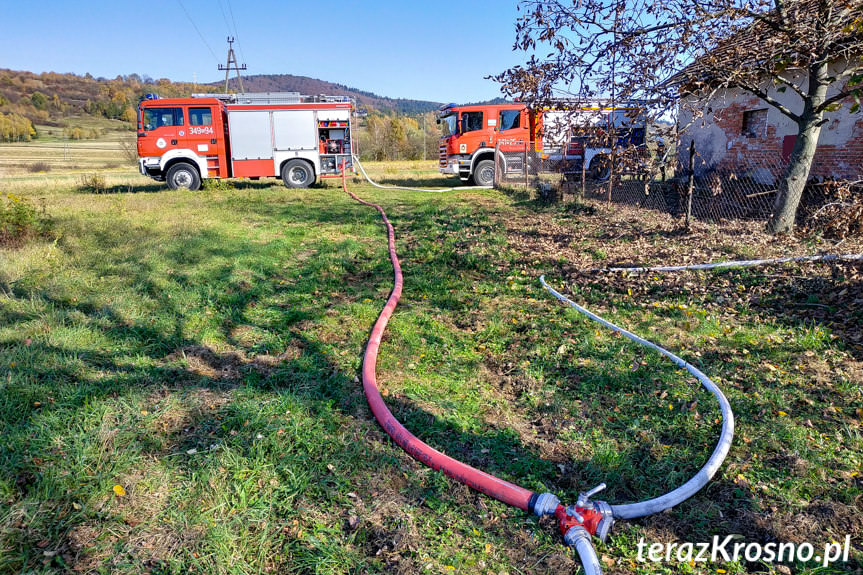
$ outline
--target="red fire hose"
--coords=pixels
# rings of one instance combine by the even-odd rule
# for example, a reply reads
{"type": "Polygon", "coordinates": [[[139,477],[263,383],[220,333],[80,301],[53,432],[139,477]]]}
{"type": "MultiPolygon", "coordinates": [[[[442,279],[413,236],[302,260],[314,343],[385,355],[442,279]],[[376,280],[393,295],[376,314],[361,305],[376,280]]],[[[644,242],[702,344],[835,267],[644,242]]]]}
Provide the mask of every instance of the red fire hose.
{"type": "Polygon", "coordinates": [[[531,499],[536,500],[538,496],[530,491],[469,466],[446,455],[425,444],[404,427],[392,414],[385,404],[378,388],[376,378],[376,365],[379,348],[383,334],[401,296],[403,279],[400,263],[396,252],[394,230],[381,206],[361,199],[347,189],[344,169],[343,172],[343,189],[352,198],[358,202],[376,209],[380,214],[387,229],[389,252],[394,271],[394,286],[384,307],[374,325],[364,354],[362,375],[364,391],[375,418],[394,441],[409,454],[421,462],[436,470],[442,470],[446,475],[496,499],[526,511],[532,511],[531,499]]]}
{"type": "Polygon", "coordinates": [[[394,272],[394,287],[372,329],[363,359],[363,387],[369,405],[376,419],[392,439],[410,455],[431,468],[442,471],[451,478],[507,504],[540,516],[555,514],[565,542],[576,549],[587,575],[601,575],[602,571],[591,541],[593,534],[604,541],[614,522],[610,506],[603,501],[593,502],[589,497],[604,488],[604,484],[589,492],[580,494],[577,505],[564,507],[556,496],[550,493],[538,494],[479,470],[446,455],[425,444],[404,427],[392,414],[384,403],[376,382],[376,362],[383,334],[401,296],[403,281],[400,263],[396,252],[394,230],[381,206],[361,199],[347,189],[345,165],[342,166],[342,183],[344,191],[357,202],[375,208],[380,214],[387,229],[389,253],[394,272]]]}

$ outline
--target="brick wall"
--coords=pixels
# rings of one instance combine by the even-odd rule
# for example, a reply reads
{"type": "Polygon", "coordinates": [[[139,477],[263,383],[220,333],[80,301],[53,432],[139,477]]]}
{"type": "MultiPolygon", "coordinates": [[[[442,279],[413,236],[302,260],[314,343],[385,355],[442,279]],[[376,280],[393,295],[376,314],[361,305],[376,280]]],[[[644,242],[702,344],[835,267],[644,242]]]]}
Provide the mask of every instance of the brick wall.
{"type": "MultiPolygon", "coordinates": [[[[787,120],[775,109],[769,108],[765,127],[756,120],[753,132],[758,135],[744,134],[744,114],[749,111],[763,109],[767,106],[763,101],[753,96],[737,97],[724,107],[713,111],[712,123],[721,129],[727,139],[724,155],[720,154],[716,167],[722,170],[745,171],[755,166],[767,167],[777,174],[784,166],[796,136],[788,133],[787,120]],[[786,124],[781,132],[777,134],[777,126],[779,122],[786,124]]],[[[850,114],[846,112],[837,115],[823,127],[810,177],[816,179],[863,179],[863,114],[850,114]],[[852,123],[853,127],[850,131],[841,122],[852,123]],[[847,133],[851,135],[845,139],[835,135],[847,133]]],[[[847,110],[852,102],[849,101],[842,109],[847,110]]]]}

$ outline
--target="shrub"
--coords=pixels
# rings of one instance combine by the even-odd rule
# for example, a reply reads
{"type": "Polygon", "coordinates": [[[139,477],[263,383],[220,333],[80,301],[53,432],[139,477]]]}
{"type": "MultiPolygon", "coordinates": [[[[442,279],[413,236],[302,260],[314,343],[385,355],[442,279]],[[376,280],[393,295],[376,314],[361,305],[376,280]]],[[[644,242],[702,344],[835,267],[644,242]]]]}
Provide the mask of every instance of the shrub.
{"type": "Polygon", "coordinates": [[[805,193],[801,208],[797,216],[804,221],[804,228],[808,233],[822,236],[827,238],[843,240],[848,237],[863,236],[863,186],[856,183],[837,181],[829,181],[822,184],[809,185],[805,193]]]}
{"type": "Polygon", "coordinates": [[[138,159],[137,144],[135,140],[129,140],[128,139],[120,141],[120,148],[124,158],[127,162],[133,165],[137,165],[138,159]]]}
{"type": "Polygon", "coordinates": [[[46,162],[42,161],[38,161],[28,166],[28,172],[34,173],[47,172],[51,170],[51,165],[46,162]]]}
{"type": "Polygon", "coordinates": [[[83,192],[96,193],[105,193],[108,188],[107,183],[103,175],[96,173],[91,173],[89,174],[82,174],[78,179],[78,190],[83,192]]]}
{"type": "Polygon", "coordinates": [[[230,180],[214,178],[208,178],[203,181],[202,190],[210,192],[226,192],[235,190],[234,183],[230,180]]]}
{"type": "Polygon", "coordinates": [[[0,200],[0,246],[12,246],[19,245],[34,237],[47,235],[51,227],[51,220],[44,211],[37,210],[29,201],[13,194],[6,194],[0,200]]]}

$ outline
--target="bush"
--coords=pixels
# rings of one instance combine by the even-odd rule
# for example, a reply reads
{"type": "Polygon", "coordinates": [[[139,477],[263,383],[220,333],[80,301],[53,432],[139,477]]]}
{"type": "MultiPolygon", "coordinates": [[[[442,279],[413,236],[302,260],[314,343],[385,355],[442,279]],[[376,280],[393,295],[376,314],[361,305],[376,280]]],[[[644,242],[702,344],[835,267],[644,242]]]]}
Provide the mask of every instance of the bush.
{"type": "Polygon", "coordinates": [[[51,170],[51,165],[46,162],[42,161],[38,161],[28,166],[28,172],[34,173],[47,172],[51,170]]]}
{"type": "Polygon", "coordinates": [[[801,208],[798,213],[798,219],[803,219],[805,231],[811,234],[820,235],[826,238],[842,240],[849,237],[858,236],[863,236],[863,186],[851,182],[835,181],[829,181],[822,184],[809,185],[804,193],[804,197],[801,208]]]}
{"type": "Polygon", "coordinates": [[[96,193],[105,193],[108,188],[107,183],[103,175],[96,173],[92,173],[90,174],[82,174],[78,179],[78,190],[83,192],[96,193]]]}
{"type": "Polygon", "coordinates": [[[12,194],[2,196],[0,200],[0,246],[13,246],[22,244],[27,240],[35,237],[47,235],[51,227],[51,222],[44,210],[40,212],[27,200],[12,194]]]}
{"type": "Polygon", "coordinates": [[[210,192],[227,192],[235,190],[235,187],[233,181],[224,179],[214,178],[208,178],[203,181],[202,190],[210,192]]]}

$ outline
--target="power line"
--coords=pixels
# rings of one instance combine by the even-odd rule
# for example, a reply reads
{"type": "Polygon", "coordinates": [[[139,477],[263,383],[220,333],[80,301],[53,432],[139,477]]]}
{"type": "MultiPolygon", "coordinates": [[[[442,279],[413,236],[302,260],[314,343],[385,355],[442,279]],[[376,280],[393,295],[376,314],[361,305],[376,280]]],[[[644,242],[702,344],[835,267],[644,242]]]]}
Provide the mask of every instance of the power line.
{"type": "Polygon", "coordinates": [[[215,60],[218,62],[218,58],[195,23],[190,14],[184,5],[183,6],[182,0],[177,0],[182,9],[195,30],[198,34],[202,41],[209,51],[215,60]]]}
{"type": "MultiPolygon", "coordinates": [[[[234,36],[237,38],[239,38],[237,27],[232,8],[230,0],[225,0],[231,17],[231,21],[233,22],[234,36]]],[[[242,59],[245,63],[246,61],[242,48],[241,41],[237,40],[238,48],[242,59]]]]}
{"type": "Polygon", "coordinates": [[[227,35],[231,35],[232,31],[231,26],[229,22],[223,5],[222,0],[217,0],[226,28],[227,35]]]}

